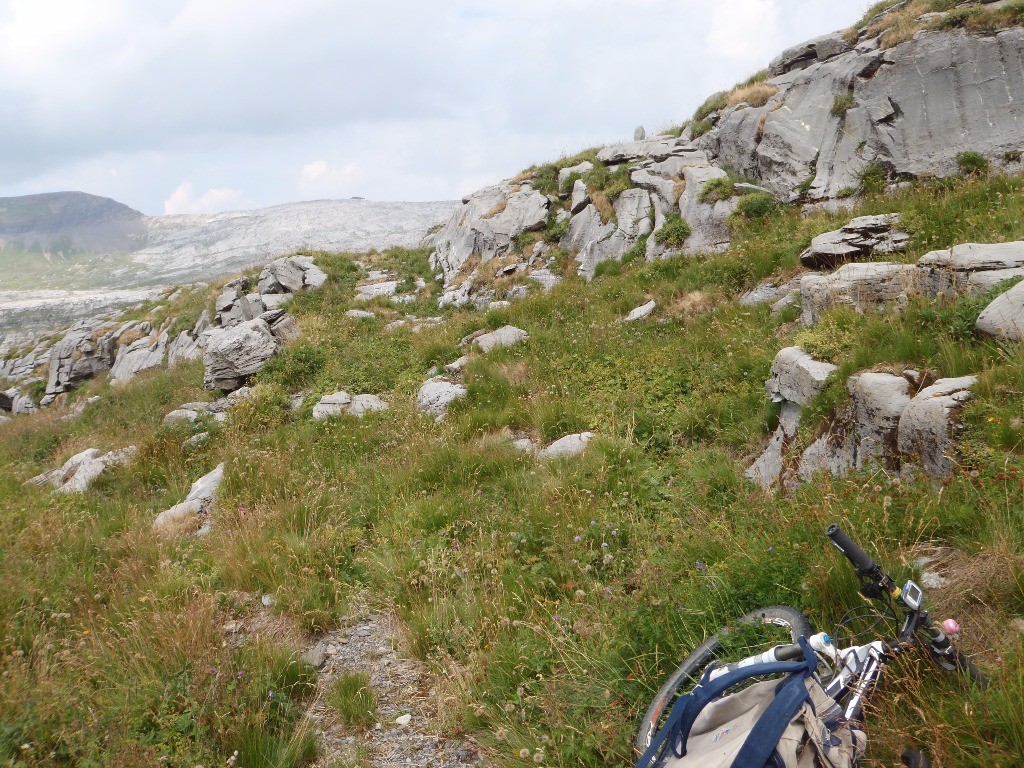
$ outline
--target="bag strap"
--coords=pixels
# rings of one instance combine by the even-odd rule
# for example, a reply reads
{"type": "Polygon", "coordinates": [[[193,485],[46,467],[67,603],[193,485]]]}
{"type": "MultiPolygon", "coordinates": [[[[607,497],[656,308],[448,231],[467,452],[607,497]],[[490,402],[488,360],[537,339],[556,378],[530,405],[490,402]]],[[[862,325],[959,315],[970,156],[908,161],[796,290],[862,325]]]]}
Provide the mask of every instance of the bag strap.
{"type": "MultiPolygon", "coordinates": [[[[706,706],[733,686],[752,677],[771,675],[789,675],[783,687],[793,680],[798,680],[806,699],[807,693],[803,685],[804,678],[814,673],[817,666],[817,658],[802,636],[798,641],[804,651],[804,661],[768,662],[749,665],[709,680],[710,675],[715,668],[714,664],[706,670],[700,682],[690,693],[678,699],[671,711],[667,720],[637,764],[637,768],[654,768],[663,764],[669,750],[677,759],[686,755],[686,743],[695,720],[706,706]]],[[[763,768],[779,740],[775,738],[770,744],[770,751],[756,768],[763,768]]],[[[744,764],[735,761],[732,768],[747,768],[752,763],[744,764]]],[[[786,721],[787,725],[799,709],[802,699],[786,721]]],[[[764,715],[776,704],[774,700],[764,715]]],[[[777,712],[784,714],[781,704],[777,712]]],[[[750,741],[749,735],[744,749],[750,741]]],[[[785,725],[779,732],[780,738],[785,725]]],[[[751,758],[757,759],[756,752],[751,758]]]]}
{"type": "Polygon", "coordinates": [[[817,666],[817,657],[802,636],[798,641],[804,652],[806,669],[799,673],[793,673],[778,687],[775,697],[751,729],[730,768],[764,768],[772,756],[784,732],[805,702],[810,701],[810,695],[804,680],[815,673],[817,666]]]}

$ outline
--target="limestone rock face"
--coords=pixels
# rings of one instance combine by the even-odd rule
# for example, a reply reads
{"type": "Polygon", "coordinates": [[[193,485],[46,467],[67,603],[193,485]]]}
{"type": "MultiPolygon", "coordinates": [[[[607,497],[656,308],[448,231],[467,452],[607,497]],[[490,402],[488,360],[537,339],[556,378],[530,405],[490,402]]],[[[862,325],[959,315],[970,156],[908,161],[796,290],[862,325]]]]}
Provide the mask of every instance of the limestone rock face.
{"type": "Polygon", "coordinates": [[[235,390],[240,388],[276,354],[280,344],[265,320],[258,318],[240,324],[232,328],[220,331],[211,336],[203,356],[205,371],[205,385],[207,389],[235,390]]]}
{"type": "Polygon", "coordinates": [[[774,402],[781,404],[779,424],[764,452],[746,471],[745,475],[766,490],[786,481],[785,461],[787,451],[796,436],[802,416],[802,407],[809,405],[824,389],[838,367],[816,359],[798,347],[790,347],[779,351],[773,363],[770,376],[765,385],[769,398],[774,402]]]}
{"type": "Polygon", "coordinates": [[[764,107],[723,109],[715,128],[697,142],[717,160],[742,175],[754,178],[782,199],[793,199],[800,184],[812,179],[809,194],[814,199],[834,197],[845,188],[858,188],[860,174],[871,164],[879,164],[892,174],[948,176],[958,172],[957,155],[969,148],[1000,164],[1005,153],[1019,150],[1024,109],[1024,67],[1019,53],[1024,45],[1024,29],[1012,28],[993,34],[977,34],[962,30],[917,33],[913,39],[883,51],[875,41],[862,39],[854,49],[834,34],[789,49],[771,64],[769,83],[780,90],[764,107]],[[839,114],[832,114],[836,94],[850,94],[853,106],[839,114]]]}
{"type": "Polygon", "coordinates": [[[1024,283],[1019,283],[1013,288],[999,296],[988,305],[979,316],[975,326],[978,332],[1001,341],[1012,342],[1018,342],[1024,339],[1024,283]]]}
{"type": "Polygon", "coordinates": [[[853,415],[855,449],[854,466],[860,470],[868,461],[880,459],[884,456],[897,454],[897,429],[903,412],[911,401],[910,384],[906,377],[882,372],[866,372],[850,377],[847,383],[851,396],[853,415]]]}
{"type": "Polygon", "coordinates": [[[590,172],[594,167],[593,163],[588,161],[584,161],[579,164],[565,168],[559,170],[558,177],[558,185],[560,190],[563,190],[569,178],[575,175],[582,176],[590,172]]]}
{"type": "Polygon", "coordinates": [[[779,425],[764,452],[746,471],[746,476],[767,490],[778,487],[790,488],[823,472],[837,477],[876,464],[892,472],[902,472],[917,465],[932,477],[945,478],[952,472],[956,437],[962,430],[954,417],[969,396],[976,377],[939,380],[929,387],[923,374],[910,370],[899,372],[867,371],[851,376],[847,382],[851,400],[840,410],[826,431],[797,456],[794,450],[803,407],[823,387],[822,372],[807,380],[805,371],[809,365],[798,348],[790,348],[779,352],[766,387],[771,397],[782,402],[779,425]]]}
{"type": "Polygon", "coordinates": [[[849,263],[828,275],[805,275],[800,282],[800,293],[803,307],[802,322],[806,325],[815,325],[827,310],[838,305],[848,305],[860,311],[892,305],[902,306],[910,295],[918,290],[920,274],[915,265],[907,265],[884,262],[849,263]]]}
{"type": "Polygon", "coordinates": [[[771,376],[766,383],[766,389],[771,401],[779,403],[789,402],[800,406],[807,406],[823,391],[831,377],[837,369],[835,365],[815,359],[799,347],[790,347],[781,350],[776,356],[771,369],[771,376]]]}
{"type": "Polygon", "coordinates": [[[918,261],[923,289],[930,295],[951,295],[989,290],[1003,281],[1024,276],[1024,242],[1017,241],[1008,243],[982,244],[969,243],[955,246],[951,249],[929,252],[918,261]]]}
{"type": "Polygon", "coordinates": [[[712,202],[702,202],[700,197],[707,183],[717,179],[728,178],[728,174],[720,168],[712,165],[690,166],[683,169],[685,188],[678,201],[678,210],[693,232],[684,245],[684,250],[688,252],[711,251],[720,251],[726,248],[730,240],[728,217],[736,211],[737,199],[731,199],[712,202]]]}
{"type": "Polygon", "coordinates": [[[128,382],[141,372],[161,366],[165,359],[168,340],[166,332],[153,337],[139,339],[126,346],[121,346],[118,350],[111,372],[111,380],[118,383],[128,382]]]}
{"type": "Polygon", "coordinates": [[[978,381],[975,376],[941,379],[920,391],[907,406],[901,416],[898,428],[898,446],[900,451],[909,461],[919,462],[926,473],[934,477],[945,478],[950,476],[954,467],[952,456],[955,451],[955,439],[963,429],[955,420],[955,415],[971,396],[970,389],[978,381]]]}
{"type": "Polygon", "coordinates": [[[444,377],[434,377],[425,382],[420,388],[417,398],[417,405],[419,409],[435,418],[439,422],[444,419],[450,405],[457,400],[466,397],[468,391],[464,386],[444,377]]]}
{"type": "Polygon", "coordinates": [[[211,530],[212,524],[210,517],[219,487],[223,480],[226,465],[222,463],[209,473],[194,482],[185,500],[159,514],[154,521],[153,529],[165,535],[190,532],[201,536],[211,530]]]}
{"type": "Polygon", "coordinates": [[[814,238],[810,246],[800,257],[803,265],[812,269],[833,269],[846,262],[867,260],[873,253],[890,253],[904,250],[910,239],[910,235],[896,228],[901,218],[899,214],[856,217],[839,230],[825,233],[814,238]]]}
{"type": "Polygon", "coordinates": [[[468,197],[462,207],[437,236],[436,249],[431,257],[431,265],[444,274],[447,288],[453,277],[459,274],[472,255],[478,255],[483,263],[505,255],[513,249],[515,237],[523,232],[542,229],[546,222],[549,202],[545,196],[529,187],[505,183],[484,189],[468,197]]]}
{"type": "Polygon", "coordinates": [[[49,361],[49,373],[44,404],[51,402],[59,394],[73,389],[99,373],[109,370],[114,361],[116,346],[116,336],[102,326],[98,327],[86,321],[82,321],[71,328],[65,336],[52,348],[49,361]]]}

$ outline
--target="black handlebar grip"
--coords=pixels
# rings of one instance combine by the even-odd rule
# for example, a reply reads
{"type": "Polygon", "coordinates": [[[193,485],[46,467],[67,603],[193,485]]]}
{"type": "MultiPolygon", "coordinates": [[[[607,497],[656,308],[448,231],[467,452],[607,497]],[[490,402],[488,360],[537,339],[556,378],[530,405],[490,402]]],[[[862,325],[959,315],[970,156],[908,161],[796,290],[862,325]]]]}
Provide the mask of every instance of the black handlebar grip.
{"type": "Polygon", "coordinates": [[[827,529],[826,534],[834,544],[850,561],[857,568],[858,572],[865,573],[872,571],[878,568],[874,560],[867,554],[837,525],[833,524],[827,529]]]}

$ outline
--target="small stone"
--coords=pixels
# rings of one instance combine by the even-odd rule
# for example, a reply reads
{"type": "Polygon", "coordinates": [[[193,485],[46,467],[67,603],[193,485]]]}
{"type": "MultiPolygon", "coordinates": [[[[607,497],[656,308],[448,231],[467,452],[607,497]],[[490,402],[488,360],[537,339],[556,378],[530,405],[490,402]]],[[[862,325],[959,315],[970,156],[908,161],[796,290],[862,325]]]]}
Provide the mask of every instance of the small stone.
{"type": "Polygon", "coordinates": [[[395,721],[396,724],[403,727],[409,725],[412,719],[412,714],[405,714],[396,718],[395,721]]]}

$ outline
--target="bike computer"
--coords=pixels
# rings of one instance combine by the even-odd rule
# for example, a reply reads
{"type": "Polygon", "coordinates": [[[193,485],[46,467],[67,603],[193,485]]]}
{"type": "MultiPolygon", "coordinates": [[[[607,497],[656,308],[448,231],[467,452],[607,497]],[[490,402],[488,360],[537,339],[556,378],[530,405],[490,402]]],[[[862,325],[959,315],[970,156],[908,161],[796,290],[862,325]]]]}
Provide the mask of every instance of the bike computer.
{"type": "Polygon", "coordinates": [[[920,609],[923,599],[923,591],[921,587],[914,582],[908,580],[902,590],[902,600],[910,609],[915,611],[920,609]]]}

